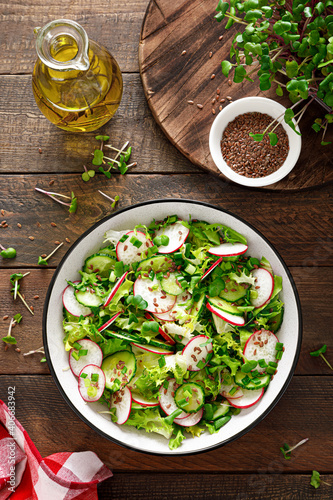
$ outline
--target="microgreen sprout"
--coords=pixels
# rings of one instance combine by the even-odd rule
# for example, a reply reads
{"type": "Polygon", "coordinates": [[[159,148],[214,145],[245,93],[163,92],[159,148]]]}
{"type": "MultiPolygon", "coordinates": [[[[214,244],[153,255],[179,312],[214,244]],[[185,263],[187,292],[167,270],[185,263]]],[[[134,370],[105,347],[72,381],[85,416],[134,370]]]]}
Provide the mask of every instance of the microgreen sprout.
{"type": "Polygon", "coordinates": [[[8,331],[7,336],[3,337],[2,340],[4,342],[7,344],[17,344],[17,342],[15,338],[11,335],[12,328],[15,324],[19,324],[21,322],[22,318],[21,314],[16,314],[11,320],[10,322],[8,331]]]}
{"type": "Polygon", "coordinates": [[[320,477],[320,473],[319,472],[314,470],[312,473],[310,483],[311,487],[312,485],[315,489],[319,488],[320,484],[322,483],[328,486],[331,486],[331,484],[326,482],[322,481],[320,477]]]}
{"type": "Polygon", "coordinates": [[[33,316],[35,314],[34,313],[29,306],[19,291],[20,287],[19,280],[20,280],[31,273],[29,272],[28,272],[24,274],[20,273],[15,273],[10,276],[10,281],[13,286],[14,287],[10,290],[13,295],[14,300],[16,300],[17,296],[19,297],[25,306],[33,316]]]}
{"type": "Polygon", "coordinates": [[[75,193],[71,192],[71,196],[67,196],[62,194],[48,191],[35,187],[35,190],[44,194],[48,196],[54,200],[55,201],[61,204],[69,207],[69,212],[71,213],[75,213],[77,209],[77,199],[74,194],[75,193]],[[57,197],[64,198],[70,200],[69,202],[66,202],[58,199],[57,197]]]}
{"type": "Polygon", "coordinates": [[[7,249],[0,244],[0,248],[1,250],[0,254],[3,258],[8,259],[10,259],[15,258],[16,254],[16,250],[14,248],[10,247],[7,248],[7,249]]]}
{"type": "Polygon", "coordinates": [[[85,165],[83,166],[84,170],[84,174],[83,172],[82,177],[83,181],[88,182],[89,180],[95,176],[95,170],[91,169],[89,171],[85,165]]]}
{"type": "Polygon", "coordinates": [[[112,202],[111,206],[113,209],[118,201],[119,201],[120,198],[117,194],[114,199],[111,197],[107,195],[103,192],[99,190],[97,191],[106,198],[110,200],[112,202]]]}
{"type": "Polygon", "coordinates": [[[333,371],[333,368],[326,358],[323,354],[326,353],[327,347],[327,346],[325,343],[321,348],[316,351],[312,352],[310,352],[310,355],[314,357],[322,357],[322,358],[331,370],[333,371]]]}
{"type": "MultiPolygon", "coordinates": [[[[332,1],[318,2],[307,0],[281,0],[274,2],[267,0],[241,0],[237,2],[219,0],[215,19],[219,22],[227,17],[226,30],[236,22],[245,28],[234,35],[230,51],[230,61],[225,60],[221,62],[223,76],[229,77],[230,70],[234,69],[234,83],[242,83],[244,79],[253,82],[252,75],[257,72],[259,79],[259,86],[261,91],[269,90],[276,83],[276,95],[283,96],[285,90],[292,103],[303,103],[304,105],[298,113],[299,121],[310,104],[318,100],[326,111],[325,120],[317,119],[312,127],[316,132],[323,131],[322,146],[331,143],[323,141],[328,124],[333,122],[333,28],[332,1]]],[[[296,131],[292,120],[294,114],[291,107],[285,111],[284,121],[296,131]]],[[[271,145],[277,144],[277,138],[274,129],[268,133],[271,145]]],[[[261,141],[263,134],[253,134],[255,140],[261,141]]]]}
{"type": "MultiPolygon", "coordinates": [[[[43,346],[35,350],[32,350],[26,353],[23,353],[23,356],[27,356],[32,355],[36,353],[39,353],[45,355],[44,347],[43,346]]],[[[42,362],[46,362],[46,358],[44,357],[42,357],[40,361],[42,364],[42,362]]]]}
{"type": "MultiPolygon", "coordinates": [[[[109,180],[111,177],[111,170],[114,169],[119,171],[122,176],[127,172],[128,168],[136,165],[136,161],[130,164],[127,164],[130,158],[132,150],[132,146],[128,146],[129,141],[126,141],[123,146],[119,149],[109,144],[104,144],[105,141],[109,139],[109,136],[103,136],[99,135],[94,138],[101,141],[100,147],[94,150],[92,164],[99,167],[98,171],[104,174],[109,180]],[[103,153],[103,147],[107,148],[117,153],[114,158],[107,156],[103,153]],[[108,165],[107,170],[102,166],[106,164],[108,165]]],[[[84,166],[85,171],[82,175],[82,179],[87,182],[94,176],[94,170],[89,170],[84,166]]]]}
{"type": "Polygon", "coordinates": [[[48,260],[63,244],[63,242],[61,242],[48,256],[44,258],[40,256],[38,258],[38,265],[43,265],[47,266],[48,264],[48,260]]]}
{"type": "Polygon", "coordinates": [[[291,457],[290,453],[300,446],[306,443],[309,439],[310,438],[305,438],[298,443],[292,447],[289,447],[289,445],[285,443],[280,449],[285,459],[289,460],[291,457]]]}

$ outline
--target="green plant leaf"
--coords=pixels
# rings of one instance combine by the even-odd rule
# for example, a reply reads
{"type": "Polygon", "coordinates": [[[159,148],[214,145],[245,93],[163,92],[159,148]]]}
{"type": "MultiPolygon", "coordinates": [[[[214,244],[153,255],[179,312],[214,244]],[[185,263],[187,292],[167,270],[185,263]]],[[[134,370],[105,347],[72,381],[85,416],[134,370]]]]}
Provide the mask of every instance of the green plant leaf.
{"type": "Polygon", "coordinates": [[[278,138],[276,134],[273,132],[272,132],[268,133],[268,135],[270,140],[270,144],[271,146],[275,146],[278,142],[278,138]]]}
{"type": "Polygon", "coordinates": [[[244,17],[245,21],[250,22],[254,22],[256,21],[263,16],[262,11],[257,9],[253,10],[249,10],[244,17]]]}
{"type": "Polygon", "coordinates": [[[291,29],[291,24],[290,22],[282,21],[282,20],[276,22],[273,27],[273,31],[278,35],[281,35],[287,32],[291,29]]]}
{"type": "Polygon", "coordinates": [[[308,97],[308,82],[304,79],[296,80],[298,79],[293,79],[288,82],[286,86],[288,92],[295,92],[300,95],[301,99],[307,99],[308,97]]]}
{"type": "Polygon", "coordinates": [[[264,134],[256,134],[251,132],[250,134],[249,132],[249,136],[253,138],[255,141],[259,142],[263,140],[264,134]]]}
{"type": "Polygon", "coordinates": [[[281,86],[279,84],[276,89],[276,94],[279,96],[283,96],[283,90],[281,86]]]}
{"type": "Polygon", "coordinates": [[[216,8],[216,11],[221,13],[224,14],[226,13],[229,7],[229,4],[226,2],[221,1],[223,0],[219,0],[218,4],[216,8]]]}
{"type": "Polygon", "coordinates": [[[222,72],[225,77],[228,77],[229,73],[232,68],[232,64],[229,61],[225,60],[221,62],[222,72]]]}
{"type": "Polygon", "coordinates": [[[291,60],[293,61],[286,61],[286,72],[288,77],[291,78],[297,76],[298,72],[298,64],[296,60],[291,60]]]}
{"type": "Polygon", "coordinates": [[[97,166],[98,166],[102,165],[104,156],[103,152],[99,149],[95,149],[94,152],[94,157],[92,161],[93,164],[97,166]]]}
{"type": "Polygon", "coordinates": [[[294,113],[292,109],[288,108],[285,112],[284,117],[285,122],[294,130],[294,132],[298,134],[298,135],[302,135],[297,131],[294,124],[292,120],[294,116],[294,113]]]}
{"type": "Polygon", "coordinates": [[[233,81],[236,83],[239,83],[243,81],[245,76],[246,76],[246,71],[244,67],[245,66],[238,66],[235,68],[234,79],[233,81]]]}
{"type": "Polygon", "coordinates": [[[307,6],[309,7],[305,7],[303,11],[303,12],[305,16],[305,17],[310,18],[312,17],[312,11],[311,7],[307,6]]]}
{"type": "Polygon", "coordinates": [[[319,472],[318,472],[314,470],[312,473],[311,479],[310,482],[311,486],[312,486],[317,489],[320,485],[321,483],[320,476],[319,472]]]}

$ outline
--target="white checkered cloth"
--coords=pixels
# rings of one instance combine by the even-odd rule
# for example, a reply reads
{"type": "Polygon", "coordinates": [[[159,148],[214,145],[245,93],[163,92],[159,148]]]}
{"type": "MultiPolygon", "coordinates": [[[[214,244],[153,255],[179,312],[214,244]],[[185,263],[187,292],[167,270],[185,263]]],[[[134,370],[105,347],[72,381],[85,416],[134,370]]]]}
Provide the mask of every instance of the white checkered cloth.
{"type": "Polygon", "coordinates": [[[8,499],[13,500],[98,500],[97,485],[102,481],[112,476],[112,472],[101,462],[95,453],[89,451],[74,453],[69,452],[57,453],[43,459],[25,430],[17,420],[6,405],[0,399],[0,500],[8,499]]]}

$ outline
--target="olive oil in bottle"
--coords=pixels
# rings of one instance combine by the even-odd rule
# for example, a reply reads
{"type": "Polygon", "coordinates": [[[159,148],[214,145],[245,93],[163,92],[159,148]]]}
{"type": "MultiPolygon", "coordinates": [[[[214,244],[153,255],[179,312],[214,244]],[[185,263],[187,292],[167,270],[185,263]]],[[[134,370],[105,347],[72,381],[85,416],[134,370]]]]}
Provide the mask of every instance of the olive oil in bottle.
{"type": "Polygon", "coordinates": [[[95,42],[88,39],[86,32],[79,24],[69,20],[58,20],[50,23],[40,29],[36,28],[37,38],[37,49],[38,59],[34,68],[32,82],[34,97],[39,108],[47,119],[62,129],[75,132],[84,132],[96,130],[108,121],[114,115],[121,101],[123,86],[121,73],[118,64],[112,56],[106,49],[95,42]]]}

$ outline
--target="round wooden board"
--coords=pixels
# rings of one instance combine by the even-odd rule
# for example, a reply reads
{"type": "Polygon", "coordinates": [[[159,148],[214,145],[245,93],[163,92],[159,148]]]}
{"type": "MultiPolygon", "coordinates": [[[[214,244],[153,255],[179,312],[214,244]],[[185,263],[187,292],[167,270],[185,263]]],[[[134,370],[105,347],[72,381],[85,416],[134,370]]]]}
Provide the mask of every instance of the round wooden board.
{"type": "MultiPolygon", "coordinates": [[[[193,163],[220,177],[224,178],[213,162],[209,150],[208,140],[210,128],[214,119],[213,108],[218,114],[221,103],[211,104],[220,88],[220,98],[231,96],[233,100],[247,96],[261,95],[272,98],[288,107],[290,103],[287,97],[277,97],[274,89],[264,93],[259,90],[258,79],[253,83],[247,81],[241,84],[233,83],[229,85],[228,79],[223,76],[221,70],[221,61],[228,58],[232,40],[239,27],[235,26],[228,30],[224,30],[225,23],[218,23],[214,18],[217,0],[151,0],[148,6],[142,27],[139,51],[140,72],[146,97],[155,119],[172,143],[193,163]],[[197,108],[197,104],[203,105],[202,109],[197,108]],[[193,101],[194,105],[187,102],[193,101]]],[[[311,129],[311,125],[316,117],[324,115],[323,109],[315,103],[303,117],[300,124],[303,144],[299,161],[288,177],[267,188],[294,190],[321,186],[333,180],[332,155],[332,146],[320,146],[321,136],[311,129]]],[[[327,133],[327,140],[333,140],[327,133]]],[[[221,105],[227,105],[228,100],[221,105]]]]}

